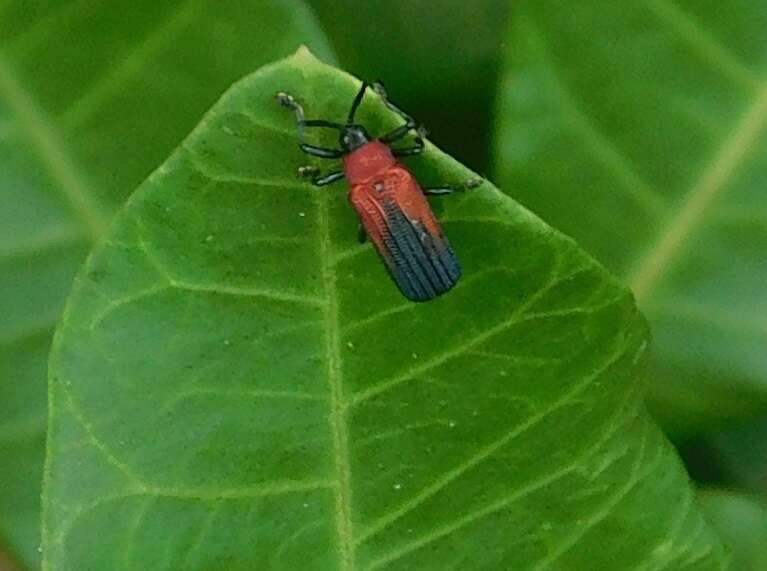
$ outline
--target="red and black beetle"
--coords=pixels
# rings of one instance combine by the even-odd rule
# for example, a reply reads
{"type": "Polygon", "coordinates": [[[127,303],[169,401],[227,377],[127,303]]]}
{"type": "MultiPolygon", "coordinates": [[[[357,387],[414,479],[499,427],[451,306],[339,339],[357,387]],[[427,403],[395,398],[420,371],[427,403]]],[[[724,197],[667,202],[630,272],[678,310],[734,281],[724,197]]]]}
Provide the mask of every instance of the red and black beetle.
{"type": "MultiPolygon", "coordinates": [[[[409,170],[396,157],[420,154],[424,147],[424,130],[414,119],[391,102],[381,82],[364,83],[353,101],[346,124],[317,119],[306,120],[301,105],[289,94],[279,93],[276,98],[285,107],[295,111],[301,150],[310,155],[330,159],[343,159],[343,170],[321,176],[316,169],[302,168],[302,174],[312,174],[314,185],[325,186],[345,177],[350,185],[349,198],[361,221],[361,238],[370,237],[397,286],[408,299],[415,301],[430,300],[450,290],[461,276],[461,269],[457,258],[428,204],[425,195],[448,194],[454,190],[449,187],[422,189],[409,170]],[[369,85],[373,88],[387,107],[404,119],[405,123],[379,138],[371,138],[364,126],[354,123],[354,116],[369,85]],[[339,130],[340,148],[325,148],[306,143],[304,132],[305,127],[322,127],[339,130]],[[392,144],[403,139],[409,132],[415,132],[414,146],[393,149],[392,144]]],[[[466,186],[477,186],[474,181],[466,186]]]]}

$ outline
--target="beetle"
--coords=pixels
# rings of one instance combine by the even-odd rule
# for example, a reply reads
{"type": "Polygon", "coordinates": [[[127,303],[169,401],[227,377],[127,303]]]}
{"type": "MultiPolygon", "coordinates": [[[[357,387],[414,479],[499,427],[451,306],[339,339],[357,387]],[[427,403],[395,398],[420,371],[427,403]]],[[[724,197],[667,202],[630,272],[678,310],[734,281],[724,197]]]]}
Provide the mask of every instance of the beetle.
{"type": "MultiPolygon", "coordinates": [[[[437,188],[422,188],[408,169],[397,158],[423,152],[425,131],[412,117],[390,101],[382,82],[363,82],[352,103],[346,122],[342,124],[321,119],[306,119],[302,107],[293,96],[283,92],[277,94],[278,103],[295,112],[300,149],[307,154],[324,159],[343,159],[343,170],[321,175],[315,167],[301,167],[298,174],[311,176],[315,185],[324,186],[346,178],[350,187],[348,197],[360,220],[360,239],[371,238],[391,277],[405,297],[418,302],[431,300],[450,290],[461,277],[461,267],[454,251],[444,234],[429,205],[425,195],[447,195],[456,189],[448,186],[437,188]],[[368,87],[372,87],[386,107],[403,119],[405,123],[380,137],[373,139],[363,125],[354,122],[354,118],[368,87]],[[339,148],[326,148],[307,143],[304,134],[307,127],[331,128],[339,131],[339,148]],[[391,145],[403,139],[411,132],[416,133],[412,146],[396,148],[391,145]]],[[[472,181],[465,186],[472,188],[478,184],[472,181]]]]}

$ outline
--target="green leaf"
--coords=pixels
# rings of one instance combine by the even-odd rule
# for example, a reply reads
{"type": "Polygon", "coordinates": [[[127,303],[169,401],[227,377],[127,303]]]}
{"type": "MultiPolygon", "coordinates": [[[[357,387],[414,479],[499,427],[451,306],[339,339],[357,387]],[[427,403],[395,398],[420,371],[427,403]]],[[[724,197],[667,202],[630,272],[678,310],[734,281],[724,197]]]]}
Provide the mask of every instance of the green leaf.
{"type": "Polygon", "coordinates": [[[709,436],[705,440],[712,449],[712,455],[727,473],[731,483],[740,487],[767,495],[767,415],[763,417],[733,426],[709,436]]]}
{"type": "Polygon", "coordinates": [[[508,65],[499,95],[495,172],[508,191],[556,227],[568,233],[630,285],[653,328],[656,350],[650,377],[655,406],[669,423],[682,425],[728,418],[762,410],[767,406],[767,353],[764,348],[767,268],[763,261],[767,243],[767,195],[763,187],[767,158],[767,52],[762,31],[767,25],[767,9],[747,0],[729,2],[725,11],[720,3],[673,0],[647,0],[627,5],[604,0],[576,2],[565,11],[555,2],[523,2],[516,8],[509,36],[508,65]]]}
{"type": "Polygon", "coordinates": [[[38,567],[40,482],[44,452],[46,360],[52,331],[75,272],[96,237],[104,231],[115,208],[179,142],[197,122],[200,116],[233,81],[267,62],[290,53],[301,43],[310,43],[320,54],[331,56],[325,42],[304,6],[294,0],[282,1],[208,3],[191,0],[164,2],[74,2],[0,2],[0,245],[0,453],[0,542],[6,542],[32,568],[38,567]]]}
{"type": "Polygon", "coordinates": [[[731,571],[757,571],[767,568],[767,506],[763,498],[721,491],[712,491],[701,494],[701,503],[714,527],[720,532],[730,545],[733,553],[731,571]]]}
{"type": "MultiPolygon", "coordinates": [[[[401,298],[370,245],[356,243],[356,220],[341,187],[316,188],[296,178],[296,169],[308,160],[297,148],[294,117],[274,101],[277,90],[295,94],[311,117],[343,118],[360,83],[321,63],[304,50],[241,81],[219,101],[177,151],[135,193],[79,275],[55,340],[50,363],[51,414],[45,495],[44,540],[46,569],[308,569],[422,569],[475,568],[528,570],[556,568],[717,570],[726,567],[722,549],[697,510],[686,476],[674,452],[645,412],[634,374],[647,343],[646,328],[627,291],[576,246],[487,183],[469,193],[434,203],[466,273],[456,289],[432,302],[417,305],[401,298]]],[[[422,182],[461,182],[475,175],[430,145],[413,163],[422,182]]],[[[375,95],[368,96],[358,118],[376,134],[398,123],[375,95]]],[[[332,145],[336,134],[318,140],[332,145]]]]}

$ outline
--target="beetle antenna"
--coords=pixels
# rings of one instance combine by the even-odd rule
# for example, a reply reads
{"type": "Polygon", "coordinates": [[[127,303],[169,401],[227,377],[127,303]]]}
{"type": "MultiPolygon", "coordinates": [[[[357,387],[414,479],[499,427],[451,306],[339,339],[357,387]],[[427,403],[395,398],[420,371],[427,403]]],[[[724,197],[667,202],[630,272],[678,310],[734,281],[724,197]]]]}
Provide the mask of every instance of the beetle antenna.
{"type": "Polygon", "coordinates": [[[348,117],[347,121],[348,125],[352,123],[357,110],[360,105],[363,98],[366,90],[369,84],[367,81],[363,81],[360,89],[356,95],[351,107],[348,117]]]}

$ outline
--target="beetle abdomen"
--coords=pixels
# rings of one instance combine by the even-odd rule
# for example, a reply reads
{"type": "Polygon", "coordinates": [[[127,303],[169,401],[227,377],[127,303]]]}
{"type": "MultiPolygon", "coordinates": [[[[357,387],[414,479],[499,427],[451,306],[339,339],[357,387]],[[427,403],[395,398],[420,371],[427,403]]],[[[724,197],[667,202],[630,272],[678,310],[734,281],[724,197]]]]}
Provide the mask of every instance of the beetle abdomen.
{"type": "Polygon", "coordinates": [[[388,230],[384,237],[387,251],[381,253],[394,280],[405,296],[414,301],[424,301],[432,299],[446,292],[456,284],[461,274],[459,262],[451,246],[444,236],[433,236],[421,221],[409,219],[393,202],[386,202],[384,206],[385,220],[388,230]]]}

